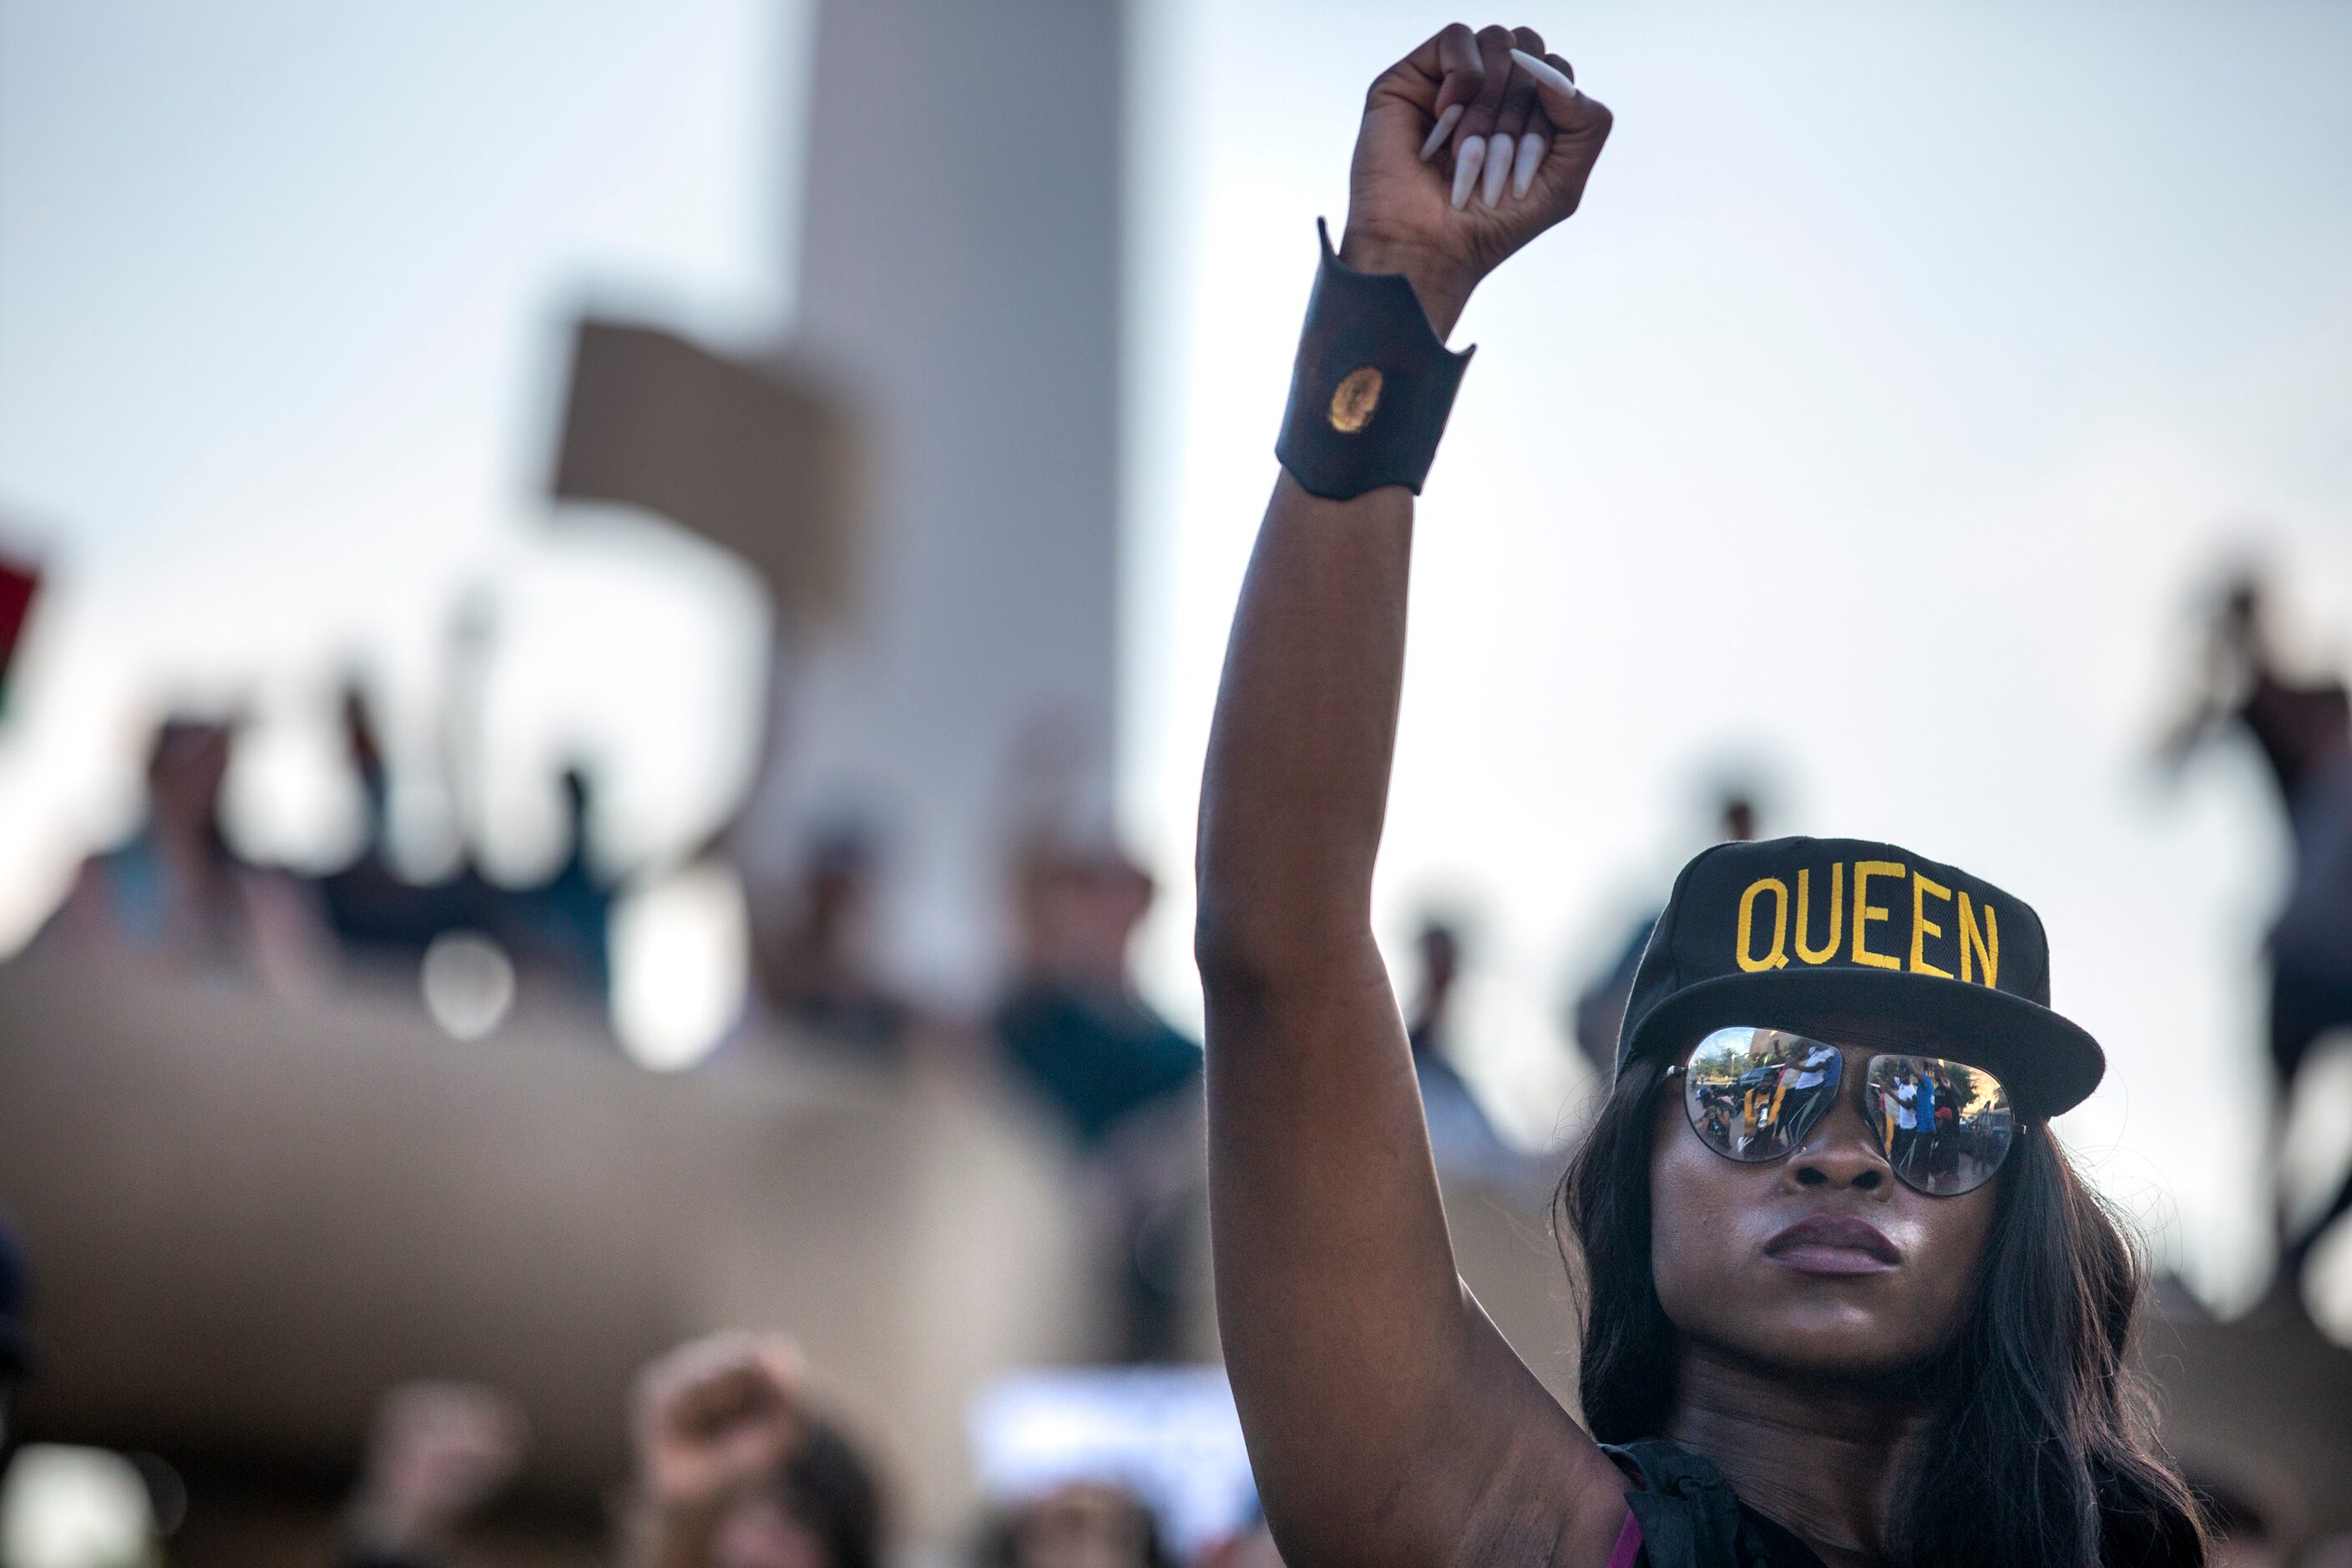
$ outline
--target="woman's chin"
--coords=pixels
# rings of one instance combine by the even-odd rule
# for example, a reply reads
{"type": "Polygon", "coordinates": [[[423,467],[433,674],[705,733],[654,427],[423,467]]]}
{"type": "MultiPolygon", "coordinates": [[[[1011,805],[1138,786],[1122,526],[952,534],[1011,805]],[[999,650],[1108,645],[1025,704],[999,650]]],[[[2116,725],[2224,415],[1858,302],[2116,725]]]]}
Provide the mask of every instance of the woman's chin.
{"type": "Polygon", "coordinates": [[[1920,1342],[1914,1315],[1827,1291],[1811,1299],[1776,1303],[1771,1309],[1742,1313],[1735,1322],[1697,1325],[1692,1331],[1702,1341],[1714,1342],[1740,1361],[1774,1373],[1844,1383],[1891,1377],[1915,1368],[1932,1357],[1939,1346],[1920,1342]]]}

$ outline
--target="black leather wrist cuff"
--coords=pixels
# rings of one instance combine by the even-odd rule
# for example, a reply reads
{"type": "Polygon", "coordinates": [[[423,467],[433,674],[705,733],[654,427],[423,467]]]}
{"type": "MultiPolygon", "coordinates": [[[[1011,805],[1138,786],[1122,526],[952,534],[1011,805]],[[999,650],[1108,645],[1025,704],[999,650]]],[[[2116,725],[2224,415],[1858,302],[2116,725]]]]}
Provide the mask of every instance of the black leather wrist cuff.
{"type": "Polygon", "coordinates": [[[1437,336],[1406,277],[1358,272],[1339,263],[1331,247],[1326,226],[1318,219],[1321,261],[1297,358],[1284,428],[1276,447],[1276,458],[1306,490],[1319,497],[1344,500],[1385,485],[1402,484],[1418,495],[1434,456],[1465,369],[1475,349],[1451,353],[1437,336]]]}

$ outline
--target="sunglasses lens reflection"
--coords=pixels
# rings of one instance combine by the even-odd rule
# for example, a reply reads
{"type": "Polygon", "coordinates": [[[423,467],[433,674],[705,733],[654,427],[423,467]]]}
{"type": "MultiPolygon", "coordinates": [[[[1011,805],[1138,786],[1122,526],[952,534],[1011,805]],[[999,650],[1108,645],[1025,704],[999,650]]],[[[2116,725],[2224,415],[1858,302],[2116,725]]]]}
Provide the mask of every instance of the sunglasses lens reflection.
{"type": "Polygon", "coordinates": [[[1685,1069],[1685,1106],[1692,1127],[1710,1148],[1731,1159],[1752,1163],[1777,1159],[1795,1150],[1836,1099],[1842,1074],[1842,1057],[1834,1047],[1780,1031],[1744,1026],[1720,1029],[1707,1036],[1693,1052],[1685,1069]]]}
{"type": "Polygon", "coordinates": [[[1964,1064],[1932,1058],[1882,1056],[1873,1058],[1865,1085],[1866,1108],[1896,1176],[1916,1190],[1937,1195],[1956,1195],[1980,1186],[2000,1170],[2014,1136],[2014,1117],[2002,1086],[1991,1074],[1964,1064]]]}

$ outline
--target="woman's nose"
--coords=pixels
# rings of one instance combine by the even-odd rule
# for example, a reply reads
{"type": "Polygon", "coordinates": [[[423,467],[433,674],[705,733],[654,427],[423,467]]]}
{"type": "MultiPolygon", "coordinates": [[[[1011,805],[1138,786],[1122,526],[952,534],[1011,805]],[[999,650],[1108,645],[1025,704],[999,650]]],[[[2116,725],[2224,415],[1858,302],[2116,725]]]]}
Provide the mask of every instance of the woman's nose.
{"type": "Polygon", "coordinates": [[[1848,1187],[1866,1193],[1884,1193],[1892,1189],[1891,1170],[1884,1153],[1865,1121],[1849,1103],[1843,1103],[1818,1124],[1787,1163],[1783,1179],[1801,1188],[1848,1187]]]}

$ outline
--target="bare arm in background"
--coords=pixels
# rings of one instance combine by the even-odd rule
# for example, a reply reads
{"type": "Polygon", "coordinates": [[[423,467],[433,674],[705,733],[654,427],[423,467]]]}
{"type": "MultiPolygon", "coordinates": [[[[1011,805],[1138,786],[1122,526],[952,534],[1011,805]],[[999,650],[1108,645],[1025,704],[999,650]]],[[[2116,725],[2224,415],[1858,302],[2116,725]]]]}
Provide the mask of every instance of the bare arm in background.
{"type": "MultiPolygon", "coordinates": [[[[1402,1024],[1370,927],[1370,889],[1385,807],[1402,671],[1413,495],[1394,486],[1339,503],[1313,498],[1285,473],[1265,516],[1234,621],[1209,749],[1200,822],[1198,954],[1206,992],[1214,1258],[1220,1329],[1270,1525],[1289,1564],[1604,1563],[1624,1517],[1623,1483],[1612,1464],[1518,1361],[1458,1280],[1402,1024]]],[[[1612,123],[1606,108],[1512,61],[1514,47],[1545,58],[1533,32],[1454,26],[1431,39],[1373,84],[1359,134],[1342,260],[1361,270],[1404,273],[1443,337],[1486,272],[1575,208],[1612,123]],[[1526,192],[1454,207],[1456,150],[1497,130],[1549,137],[1526,192]],[[1422,146],[1454,104],[1465,109],[1429,163],[1422,146]]]]}

